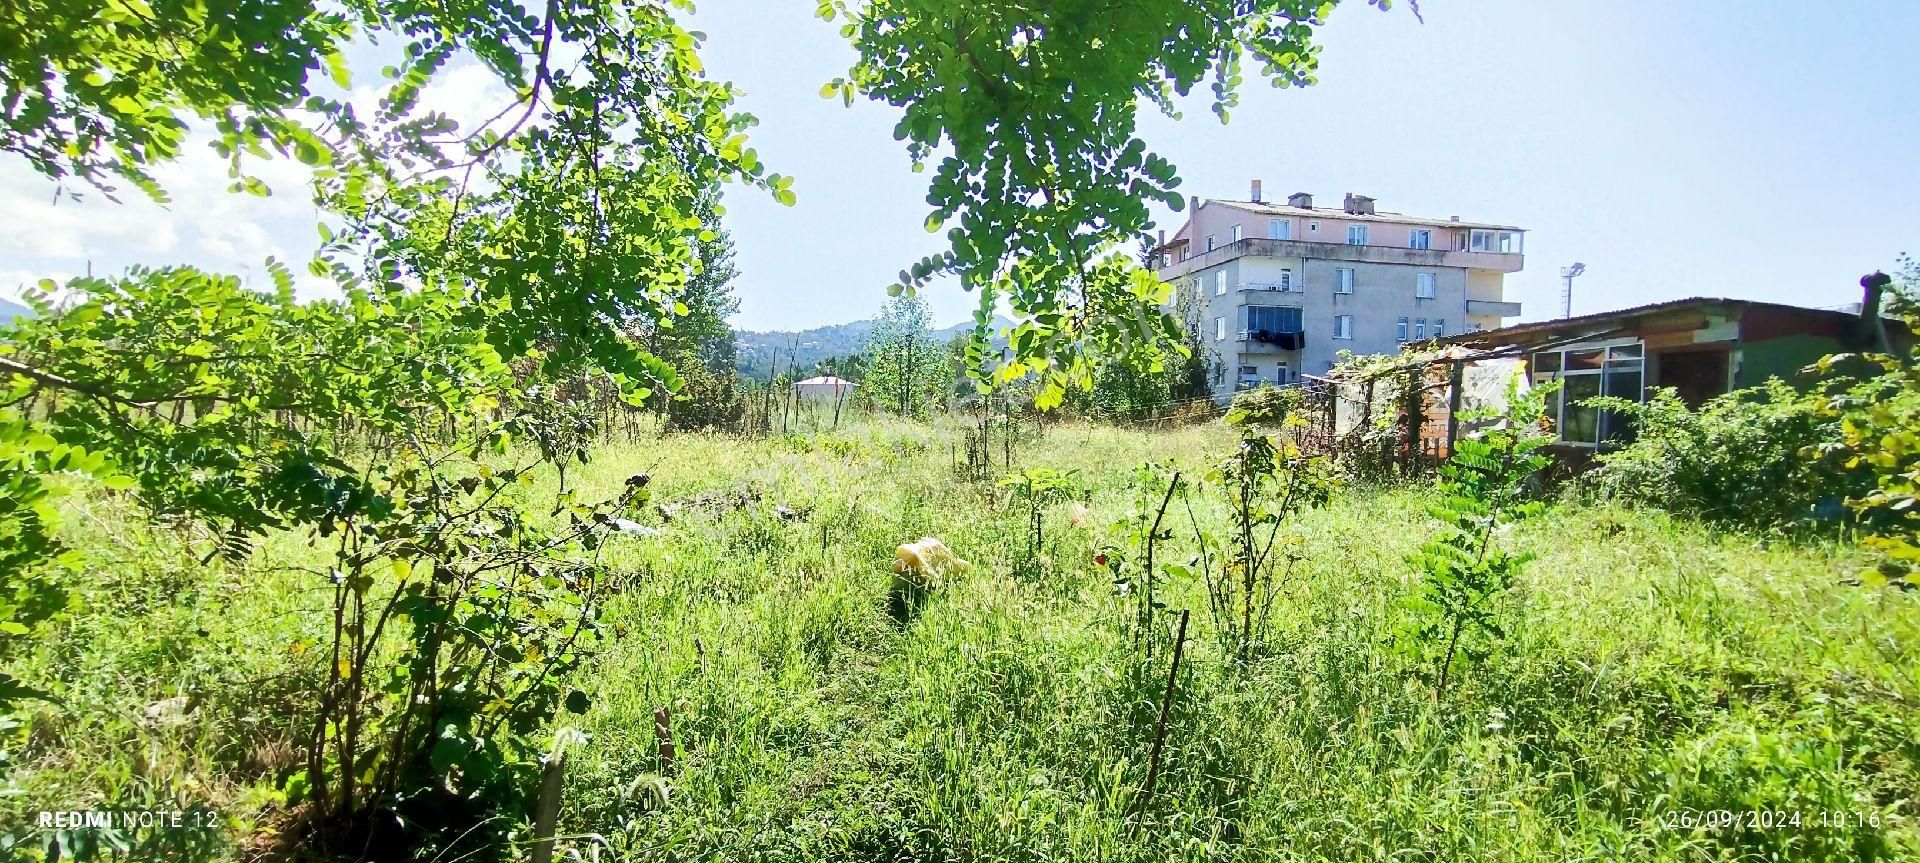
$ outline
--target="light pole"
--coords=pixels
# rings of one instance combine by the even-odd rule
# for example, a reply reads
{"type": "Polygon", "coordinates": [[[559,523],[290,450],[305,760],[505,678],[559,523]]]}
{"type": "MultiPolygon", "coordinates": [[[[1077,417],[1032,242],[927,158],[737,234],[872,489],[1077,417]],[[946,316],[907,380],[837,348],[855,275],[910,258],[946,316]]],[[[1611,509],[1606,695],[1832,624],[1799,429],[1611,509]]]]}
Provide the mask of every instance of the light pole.
{"type": "Polygon", "coordinates": [[[1561,268],[1560,274],[1564,281],[1563,298],[1563,318],[1571,318],[1571,304],[1574,278],[1583,274],[1586,268],[1584,263],[1576,262],[1570,266],[1561,268]]]}

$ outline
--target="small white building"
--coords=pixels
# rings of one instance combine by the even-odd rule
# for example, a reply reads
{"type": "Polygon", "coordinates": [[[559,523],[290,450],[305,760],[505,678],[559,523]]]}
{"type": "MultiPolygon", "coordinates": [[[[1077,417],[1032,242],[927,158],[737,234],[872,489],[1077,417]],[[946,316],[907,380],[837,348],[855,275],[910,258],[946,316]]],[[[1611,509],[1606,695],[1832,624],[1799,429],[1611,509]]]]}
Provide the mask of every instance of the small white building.
{"type": "Polygon", "coordinates": [[[798,381],[793,386],[795,395],[801,400],[811,401],[838,402],[849,396],[856,385],[839,377],[828,375],[798,381]]]}

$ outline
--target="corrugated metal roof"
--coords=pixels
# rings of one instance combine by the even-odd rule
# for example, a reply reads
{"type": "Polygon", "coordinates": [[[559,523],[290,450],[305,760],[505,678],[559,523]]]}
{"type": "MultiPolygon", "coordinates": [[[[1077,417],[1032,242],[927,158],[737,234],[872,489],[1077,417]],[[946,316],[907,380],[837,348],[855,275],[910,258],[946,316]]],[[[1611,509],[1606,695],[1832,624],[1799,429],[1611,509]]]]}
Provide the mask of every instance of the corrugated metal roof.
{"type": "Polygon", "coordinates": [[[1714,297],[1691,297],[1652,303],[1623,309],[1548,321],[1528,322],[1491,330],[1464,333],[1439,340],[1449,344],[1471,344],[1524,334],[1562,329],[1575,329],[1616,320],[1696,307],[1714,306],[1747,308],[1754,307],[1769,308],[1813,315],[1857,318],[1858,314],[1841,311],[1761,301],[1714,297]]]}

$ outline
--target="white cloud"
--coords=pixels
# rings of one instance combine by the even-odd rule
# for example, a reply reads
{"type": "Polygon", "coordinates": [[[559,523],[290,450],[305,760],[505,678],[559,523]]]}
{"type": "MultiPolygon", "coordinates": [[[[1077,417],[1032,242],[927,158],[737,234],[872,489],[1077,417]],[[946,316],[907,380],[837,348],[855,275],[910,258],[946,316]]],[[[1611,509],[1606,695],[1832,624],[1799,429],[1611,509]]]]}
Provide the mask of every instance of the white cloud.
{"type": "MultiPolygon", "coordinates": [[[[64,279],[90,270],[108,276],[129,266],[186,264],[247,277],[257,284],[264,276],[264,259],[275,256],[294,270],[299,294],[304,297],[338,295],[325,280],[306,274],[306,264],[316,248],[318,212],[309,197],[310,171],[293,158],[247,159],[242,168],[265,182],[273,193],[266,197],[230,192],[229,164],[211,151],[209,130],[195,126],[179,159],[152,172],[171,200],[166,205],[155,203],[131,188],[121,188],[119,204],[88,187],[67,184],[81,199],[55,198],[56,184],[16,160],[0,161],[0,213],[5,213],[9,230],[0,231],[0,294],[18,296],[17,286],[48,278],[64,279]]],[[[511,101],[511,93],[484,66],[469,62],[447,68],[421,95],[420,110],[439,110],[466,126],[490,118],[511,101]]],[[[362,85],[350,95],[357,106],[371,111],[381,88],[362,85]]]]}

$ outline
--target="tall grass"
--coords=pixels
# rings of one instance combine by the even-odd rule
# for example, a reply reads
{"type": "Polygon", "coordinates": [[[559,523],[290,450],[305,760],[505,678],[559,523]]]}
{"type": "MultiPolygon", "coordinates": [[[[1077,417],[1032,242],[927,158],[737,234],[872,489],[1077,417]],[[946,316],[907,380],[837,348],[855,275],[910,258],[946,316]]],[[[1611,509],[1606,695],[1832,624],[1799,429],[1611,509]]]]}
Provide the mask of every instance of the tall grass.
{"type": "MultiPolygon", "coordinates": [[[[1144,669],[1130,637],[1134,611],[1091,552],[1134,500],[1133,467],[1150,458],[1198,476],[1234,439],[1218,426],[1151,433],[1064,424],[1015,449],[1016,465],[1075,469],[1085,497],[1048,508],[1043,567],[1026,567],[1026,510],[989,482],[967,482],[952,467],[963,429],[866,420],[788,437],[750,440],[694,435],[606,445],[568,480],[592,500],[645,471],[671,514],[658,537],[623,537],[607,554],[623,574],[603,620],[619,637],[574,683],[594,697],[566,782],[562,848],[591,860],[1268,860],[1901,859],[1920,855],[1920,736],[1910,718],[1920,703],[1920,604],[1910,596],[1843,585],[1864,556],[1843,542],[1777,542],[1629,509],[1564,502],[1504,540],[1539,555],[1515,585],[1522,615],[1504,648],[1437,699],[1391,647],[1396,616],[1416,577],[1404,560],[1434,528],[1421,490],[1350,491],[1292,521],[1303,558],[1277,600],[1273,634],[1250,664],[1223,662],[1209,627],[1202,584],[1162,581],[1163,600],[1195,611],[1154,799],[1138,798],[1166,671],[1164,650],[1144,669]],[[894,546],[930,534],[973,563],[903,627],[885,609],[894,546]],[[1800,828],[1665,829],[1674,812],[1715,809],[1796,811],[1800,828]],[[679,752],[669,776],[658,756],[654,711],[666,706],[679,752]],[[1880,825],[1816,826],[1820,813],[1876,817],[1880,825]]],[[[298,693],[321,672],[305,644],[321,635],[324,579],[296,568],[318,559],[299,536],[274,537],[246,567],[209,566],[111,501],[82,500],[69,523],[94,560],[85,608],[9,668],[60,684],[62,703],[40,706],[0,802],[0,823],[23,823],[41,809],[205,801],[228,819],[216,856],[235,856],[275,818],[274,779],[297,726],[298,693]]],[[[1194,520],[1222,525],[1226,508],[1206,489],[1191,491],[1194,520]]],[[[1159,554],[1184,561],[1194,544],[1182,528],[1159,554]]]]}

